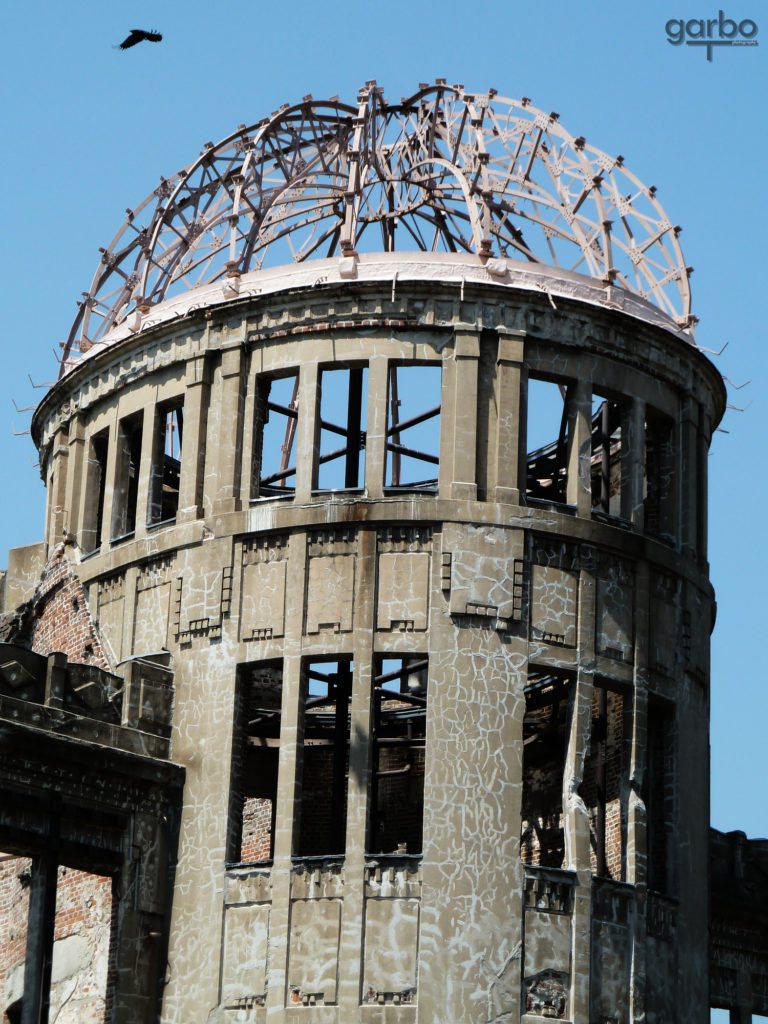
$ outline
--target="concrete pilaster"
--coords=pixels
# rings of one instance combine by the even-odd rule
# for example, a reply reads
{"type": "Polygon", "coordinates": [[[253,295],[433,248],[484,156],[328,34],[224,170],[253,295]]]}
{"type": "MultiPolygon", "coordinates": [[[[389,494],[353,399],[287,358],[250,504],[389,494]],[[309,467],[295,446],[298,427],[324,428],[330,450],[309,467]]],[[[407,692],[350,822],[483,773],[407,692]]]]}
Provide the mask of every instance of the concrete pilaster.
{"type": "Polygon", "coordinates": [[[184,439],[183,443],[177,521],[182,522],[200,517],[202,513],[202,500],[205,465],[208,405],[210,394],[210,386],[207,362],[203,355],[187,362],[186,371],[186,385],[184,399],[184,439]]]}
{"type": "Polygon", "coordinates": [[[213,514],[227,513],[241,508],[240,481],[245,383],[244,376],[244,351],[242,342],[238,341],[222,350],[221,374],[220,378],[222,421],[222,434],[228,443],[220,444],[216,459],[216,477],[214,489],[213,514]]]}
{"type": "Polygon", "coordinates": [[[573,394],[568,412],[570,443],[568,457],[567,486],[567,503],[576,507],[579,516],[587,518],[591,516],[592,501],[591,488],[591,382],[580,379],[573,386],[573,394]]]}
{"type": "Polygon", "coordinates": [[[296,449],[296,500],[300,502],[308,502],[317,481],[317,461],[319,449],[320,423],[319,369],[316,362],[302,364],[299,379],[299,413],[296,449]]]}
{"type": "Polygon", "coordinates": [[[495,471],[489,497],[497,502],[519,503],[521,493],[525,493],[526,479],[527,375],[527,370],[524,365],[524,335],[500,334],[498,340],[497,371],[497,433],[495,441],[495,471]]]}
{"type": "Polygon", "coordinates": [[[451,447],[453,460],[450,493],[453,498],[474,500],[477,494],[476,473],[476,450],[478,370],[480,331],[462,331],[456,331],[453,355],[455,365],[452,375],[452,392],[450,404],[441,411],[442,433],[451,432],[453,439],[451,447]]]}

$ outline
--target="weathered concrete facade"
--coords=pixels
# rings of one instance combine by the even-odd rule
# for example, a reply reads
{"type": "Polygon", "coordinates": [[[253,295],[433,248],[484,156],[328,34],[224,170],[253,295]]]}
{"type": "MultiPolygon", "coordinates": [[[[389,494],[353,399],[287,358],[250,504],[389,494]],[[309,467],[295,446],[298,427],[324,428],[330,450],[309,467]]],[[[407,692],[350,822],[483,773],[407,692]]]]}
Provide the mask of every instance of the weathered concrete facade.
{"type": "MultiPolygon", "coordinates": [[[[667,315],[623,289],[578,274],[470,253],[362,254],[346,249],[339,258],[241,273],[137,312],[73,364],[42,401],[32,422],[48,492],[46,551],[64,543],[112,671],[126,680],[116,735],[151,736],[143,753],[183,790],[176,859],[173,800],[166,789],[162,868],[173,887],[151,903],[168,967],[144,966],[163,990],[139,1012],[116,996],[114,1019],[173,1022],[310,1021],[320,1024],[460,1024],[558,1019],[581,1024],[701,1024],[708,1019],[708,640],[715,612],[706,559],[706,451],[726,403],[721,377],[667,315]]],[[[13,814],[0,826],[0,848],[24,853],[24,842],[9,843],[13,814]]],[[[57,727],[35,711],[26,722],[37,733],[57,727]]]]}

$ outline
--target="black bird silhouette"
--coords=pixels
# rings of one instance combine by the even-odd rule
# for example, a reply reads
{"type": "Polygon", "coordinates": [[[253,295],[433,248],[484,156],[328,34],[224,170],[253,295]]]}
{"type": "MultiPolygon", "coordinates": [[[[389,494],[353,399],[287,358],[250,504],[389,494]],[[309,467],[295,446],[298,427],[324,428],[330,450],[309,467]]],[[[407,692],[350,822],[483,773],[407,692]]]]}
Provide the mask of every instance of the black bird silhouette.
{"type": "Polygon", "coordinates": [[[163,39],[162,34],[155,31],[147,31],[139,29],[133,29],[127,37],[119,45],[113,48],[125,50],[135,45],[144,40],[152,42],[159,42],[163,39]]]}

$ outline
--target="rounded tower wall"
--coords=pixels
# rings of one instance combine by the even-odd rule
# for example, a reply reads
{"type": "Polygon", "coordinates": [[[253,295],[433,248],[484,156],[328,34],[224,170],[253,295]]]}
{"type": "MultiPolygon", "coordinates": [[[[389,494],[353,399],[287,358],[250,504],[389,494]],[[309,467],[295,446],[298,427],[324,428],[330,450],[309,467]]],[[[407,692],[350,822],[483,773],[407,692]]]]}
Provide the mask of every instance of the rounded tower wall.
{"type": "Polygon", "coordinates": [[[254,1019],[313,1005],[318,1020],[457,1021],[512,1019],[618,1020],[702,1021],[706,1014],[707,909],[696,880],[705,878],[708,823],[708,638],[715,610],[706,564],[706,459],[725,401],[721,376],[664,315],[617,289],[568,274],[420,254],[420,270],[388,253],[385,258],[346,256],[321,266],[251,274],[142,311],[83,355],[43,400],[32,423],[48,491],[47,542],[77,545],[80,577],[114,664],[168,650],[175,680],[171,757],[187,767],[163,1020],[194,1020],[200,1005],[216,1006],[219,1020],[254,1019]]]}

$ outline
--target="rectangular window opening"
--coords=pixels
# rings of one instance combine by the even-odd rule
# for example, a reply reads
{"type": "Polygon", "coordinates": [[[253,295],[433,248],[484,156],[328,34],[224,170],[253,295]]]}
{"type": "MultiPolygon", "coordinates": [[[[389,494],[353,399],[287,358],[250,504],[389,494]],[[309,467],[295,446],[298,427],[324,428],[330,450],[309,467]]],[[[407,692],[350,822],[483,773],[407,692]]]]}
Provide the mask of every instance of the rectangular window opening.
{"type": "Polygon", "coordinates": [[[229,841],[227,859],[232,864],[269,862],[274,854],[274,838],[276,814],[283,678],[282,661],[244,666],[240,668],[235,711],[235,738],[233,746],[229,841]]]}
{"type": "Polygon", "coordinates": [[[586,761],[580,793],[590,815],[590,859],[593,874],[617,881],[626,881],[627,806],[631,733],[631,702],[620,692],[608,689],[605,685],[595,684],[592,705],[590,747],[586,761]]]}
{"type": "Polygon", "coordinates": [[[591,436],[591,476],[592,510],[605,516],[618,517],[622,515],[622,493],[626,448],[626,416],[620,404],[593,392],[592,403],[591,436]]]}
{"type": "Polygon", "coordinates": [[[299,415],[298,399],[299,375],[297,371],[287,376],[279,378],[258,378],[254,430],[254,453],[252,475],[252,494],[256,497],[277,497],[294,495],[296,482],[296,443],[299,415]]]}
{"type": "Polygon", "coordinates": [[[302,735],[298,768],[301,784],[300,810],[293,855],[300,857],[332,855],[340,856],[345,853],[350,731],[349,709],[352,689],[353,663],[348,657],[328,660],[307,662],[304,667],[302,694],[302,735]]]}
{"type": "Polygon", "coordinates": [[[648,710],[647,739],[647,760],[645,782],[645,797],[647,816],[647,842],[648,888],[663,895],[671,895],[673,891],[672,883],[674,820],[674,782],[673,709],[662,701],[650,700],[648,710]]]}
{"type": "Polygon", "coordinates": [[[178,512],[183,432],[183,402],[175,401],[158,407],[156,417],[156,430],[153,456],[153,465],[149,515],[149,524],[156,524],[174,520],[178,512]]]}
{"type": "Polygon", "coordinates": [[[420,654],[404,657],[381,656],[377,660],[373,688],[372,759],[368,851],[373,854],[417,855],[422,853],[428,664],[428,659],[420,654]]]}
{"type": "Polygon", "coordinates": [[[675,507],[676,459],[674,423],[672,419],[661,414],[649,411],[645,426],[645,475],[644,520],[646,531],[670,542],[675,539],[675,507]]]}
{"type": "Polygon", "coordinates": [[[566,504],[568,496],[568,470],[575,424],[574,385],[553,382],[531,377],[528,382],[527,397],[527,455],[526,498],[534,500],[566,504]]]}
{"type": "Polygon", "coordinates": [[[402,365],[392,364],[389,369],[387,414],[385,487],[390,488],[437,490],[438,480],[442,371],[440,365],[402,365]]]}
{"type": "Polygon", "coordinates": [[[319,451],[316,490],[359,489],[364,486],[366,434],[364,427],[368,400],[368,367],[358,366],[347,369],[327,369],[320,372],[320,400],[319,451]]]}
{"type": "Polygon", "coordinates": [[[85,513],[81,541],[84,553],[98,550],[100,546],[104,512],[109,430],[105,429],[91,437],[89,448],[85,505],[85,513]]]}
{"type": "Polygon", "coordinates": [[[143,426],[143,413],[138,413],[120,421],[117,437],[118,444],[115,489],[113,504],[112,531],[112,539],[120,539],[135,532],[143,426]]]}
{"type": "Polygon", "coordinates": [[[522,794],[520,856],[525,864],[561,869],[564,861],[563,780],[568,730],[572,699],[572,681],[567,677],[543,672],[530,675],[525,691],[526,702],[523,729],[523,790],[522,794]]]}

